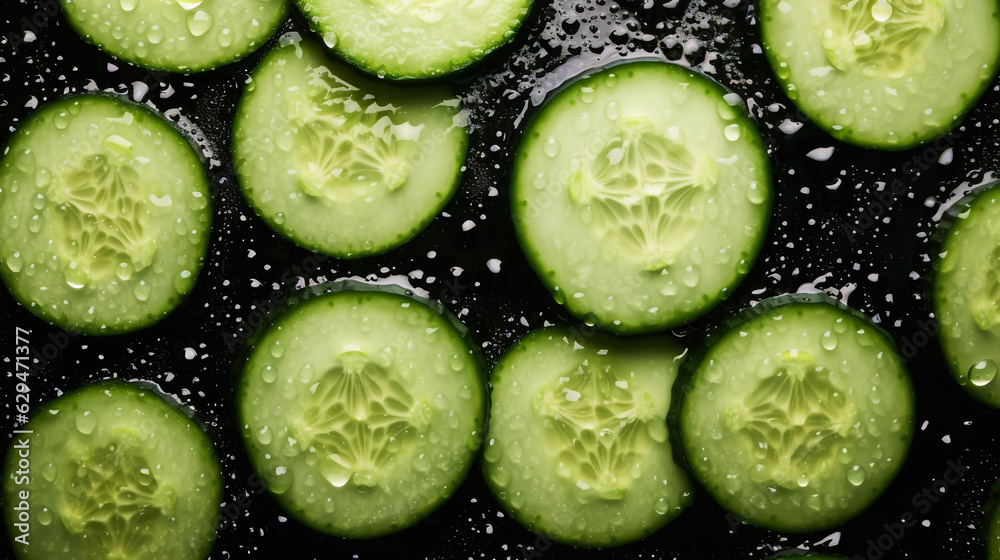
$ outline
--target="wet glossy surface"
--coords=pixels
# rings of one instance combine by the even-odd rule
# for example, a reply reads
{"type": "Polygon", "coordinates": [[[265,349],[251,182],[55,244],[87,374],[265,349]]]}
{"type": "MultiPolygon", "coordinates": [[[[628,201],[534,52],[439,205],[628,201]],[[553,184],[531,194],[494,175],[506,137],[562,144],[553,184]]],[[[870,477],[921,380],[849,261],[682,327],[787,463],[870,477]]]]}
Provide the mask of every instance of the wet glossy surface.
{"type": "MultiPolygon", "coordinates": [[[[32,405],[98,378],[147,379],[195,408],[219,447],[226,475],[224,521],[212,558],[518,558],[707,559],[763,558],[779,547],[820,544],[843,556],[867,558],[975,558],[984,550],[980,509],[1000,472],[1000,450],[995,433],[997,414],[969,398],[950,375],[935,340],[925,280],[934,251],[930,238],[945,206],[970,187],[1000,173],[1000,81],[995,80],[962,127],[923,148],[888,154],[855,149],[834,141],[796,112],[775,82],[765,61],[749,1],[727,0],[723,3],[555,0],[539,6],[511,48],[488,60],[487,66],[455,80],[473,124],[467,168],[457,196],[421,235],[409,244],[382,256],[351,262],[325,258],[294,247],[260,221],[241,198],[228,155],[230,126],[239,93],[260,52],[231,67],[189,77],[149,72],[109,58],[79,39],[47,2],[14,5],[0,20],[5,41],[0,46],[0,138],[36,107],[70,90],[109,89],[151,102],[202,141],[212,165],[215,217],[208,261],[190,298],[177,312],[151,330],[112,339],[80,338],[42,324],[4,293],[0,297],[0,355],[13,370],[14,324],[31,330],[29,345],[41,371],[31,379],[32,405]],[[232,397],[234,353],[263,314],[287,300],[287,290],[317,280],[353,276],[401,279],[439,299],[468,324],[491,365],[516,338],[546,322],[562,322],[566,318],[531,271],[514,239],[507,195],[512,153],[528,120],[549,91],[583,69],[624,56],[653,53],[705,70],[748,100],[771,152],[776,182],[775,206],[762,256],[732,298],[695,324],[674,331],[686,345],[750,302],[797,289],[827,291],[873,317],[893,335],[913,375],[917,393],[917,427],[911,455],[888,493],[858,518],[831,532],[802,536],[786,535],[739,526],[703,494],[687,512],[645,541],[607,552],[579,553],[529,533],[501,513],[476,470],[443,508],[407,532],[387,539],[353,542],[323,537],[288,518],[265,493],[252,472],[239,440],[232,397]]],[[[6,436],[17,422],[12,395],[16,380],[5,378],[0,425],[6,436]]],[[[285,29],[306,30],[297,19],[285,29]]]]}

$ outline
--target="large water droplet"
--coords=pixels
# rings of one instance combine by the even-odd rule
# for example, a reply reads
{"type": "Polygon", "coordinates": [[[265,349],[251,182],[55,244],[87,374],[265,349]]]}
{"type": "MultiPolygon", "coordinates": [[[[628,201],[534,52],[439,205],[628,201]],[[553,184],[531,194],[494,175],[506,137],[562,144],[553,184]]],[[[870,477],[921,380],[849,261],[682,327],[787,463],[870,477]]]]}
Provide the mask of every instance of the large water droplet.
{"type": "Polygon", "coordinates": [[[560,144],[558,140],[553,137],[548,137],[543,143],[543,152],[549,157],[555,157],[559,154],[560,148],[560,144]]]}
{"type": "Polygon", "coordinates": [[[831,331],[825,331],[821,336],[821,344],[826,350],[833,351],[837,347],[838,339],[836,334],[831,331]]]}
{"type": "Polygon", "coordinates": [[[670,509],[670,501],[666,498],[660,498],[654,503],[654,508],[657,513],[662,515],[667,513],[670,509]]]}
{"type": "Polygon", "coordinates": [[[136,7],[139,1],[140,0],[120,0],[120,5],[122,9],[127,12],[133,11],[136,7]]]}
{"type": "Polygon", "coordinates": [[[847,478],[850,483],[855,486],[859,486],[864,483],[866,476],[866,472],[864,468],[860,466],[856,465],[848,470],[847,474],[847,478]]]}
{"type": "Polygon", "coordinates": [[[214,22],[211,14],[204,10],[196,10],[196,11],[189,13],[187,17],[187,26],[192,35],[198,37],[204,35],[212,26],[214,22]]]}
{"type": "Polygon", "coordinates": [[[729,124],[724,129],[724,133],[727,139],[731,141],[736,141],[740,139],[741,133],[741,128],[739,124],[729,124]]]}
{"type": "Polygon", "coordinates": [[[892,15],[893,9],[888,0],[879,0],[872,6],[871,11],[872,17],[879,22],[886,22],[892,15]]]}
{"type": "Polygon", "coordinates": [[[761,204],[767,200],[767,194],[765,189],[759,185],[756,181],[751,181],[746,188],[746,194],[749,201],[754,204],[761,204]]]}
{"type": "Polygon", "coordinates": [[[276,380],[277,376],[277,369],[272,365],[268,364],[261,368],[260,373],[262,380],[267,383],[272,383],[276,380]]]}
{"type": "Polygon", "coordinates": [[[78,412],[75,418],[75,423],[78,431],[83,434],[88,435],[92,433],[96,427],[97,421],[96,415],[90,411],[83,410],[78,412]]]}
{"type": "Polygon", "coordinates": [[[985,359],[978,362],[971,367],[969,371],[969,378],[972,383],[977,386],[985,386],[994,380],[998,371],[998,366],[992,359],[985,359]]]}
{"type": "Polygon", "coordinates": [[[273,435],[268,426],[265,425],[264,427],[257,431],[256,436],[257,440],[263,445],[267,445],[271,443],[273,435]]]}

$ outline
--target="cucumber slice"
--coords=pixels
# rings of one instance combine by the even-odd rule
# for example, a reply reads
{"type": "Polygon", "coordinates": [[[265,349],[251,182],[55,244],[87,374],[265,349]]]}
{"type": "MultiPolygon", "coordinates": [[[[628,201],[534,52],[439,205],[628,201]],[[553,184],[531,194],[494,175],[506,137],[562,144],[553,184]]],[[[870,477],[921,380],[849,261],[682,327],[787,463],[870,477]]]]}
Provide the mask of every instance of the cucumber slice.
{"type": "Polygon", "coordinates": [[[972,396],[992,407],[1000,408],[1000,380],[997,372],[1000,361],[1000,182],[986,185],[952,207],[952,215],[934,263],[933,302],[940,329],[940,341],[953,375],[960,385],[972,396]]]}
{"type": "Polygon", "coordinates": [[[220,464],[211,441],[196,422],[150,390],[121,382],[100,382],[66,394],[40,407],[30,422],[21,428],[29,433],[15,435],[6,460],[3,478],[4,512],[14,549],[21,560],[81,560],[117,559],[200,560],[208,557],[215,539],[223,484],[220,464]],[[13,538],[23,534],[26,542],[13,538]]]}
{"type": "Polygon", "coordinates": [[[768,59],[791,100],[814,122],[838,140],[865,147],[892,150],[906,149],[941,135],[954,127],[988,87],[1000,64],[1000,11],[994,0],[760,0],[761,31],[768,59]]]}
{"type": "Polygon", "coordinates": [[[661,330],[695,319],[726,298],[748,272],[763,243],[770,214],[772,195],[769,161],[761,137],[736,94],[692,70],[655,60],[617,64],[576,80],[552,97],[532,119],[518,148],[512,182],[512,209],[516,232],[530,263],[558,302],[575,315],[616,333],[634,333],[661,330]]]}
{"type": "Polygon", "coordinates": [[[0,220],[9,227],[0,239],[0,276],[16,299],[38,317],[66,329],[87,334],[115,334],[144,328],[162,319],[181,302],[194,285],[206,254],[212,213],[206,173],[199,156],[179,130],[146,107],[106,95],[79,95],[52,102],[30,115],[12,137],[0,165],[0,220]]]}
{"type": "Polygon", "coordinates": [[[364,0],[295,0],[311,26],[323,39],[328,48],[361,70],[382,78],[397,80],[423,79],[452,73],[475,63],[493,51],[511,41],[531,9],[532,0],[406,0],[402,1],[364,0]]]}
{"type": "Polygon", "coordinates": [[[255,211],[277,231],[302,247],[342,258],[354,258],[381,253],[405,243],[424,229],[456,192],[468,142],[459,100],[445,88],[398,88],[361,77],[342,64],[329,59],[319,46],[290,32],[259,65],[239,105],[234,126],[233,149],[236,169],[242,190],[255,211]]]}
{"type": "Polygon", "coordinates": [[[65,15],[70,23],[85,40],[112,55],[146,68],[171,72],[194,72],[213,69],[242,58],[266,42],[284,20],[288,9],[288,0],[60,0],[65,15]]]}
{"type": "Polygon", "coordinates": [[[742,321],[723,333],[705,352],[685,387],[679,413],[679,429],[684,452],[694,475],[721,506],[751,524],[778,531],[805,532],[824,530],[839,525],[862,511],[882,493],[902,466],[910,444],[915,420],[913,386],[890,337],[859,313],[824,296],[813,295],[778,296],[755,306],[742,321]]]}
{"type": "Polygon", "coordinates": [[[430,305],[412,297],[387,291],[348,289],[316,296],[298,304],[270,324],[252,347],[236,392],[244,442],[255,468],[274,498],[294,517],[318,531],[351,538],[372,538],[404,529],[429,514],[457,489],[474,459],[481,442],[485,416],[485,384],[478,358],[459,329],[430,305]]]}
{"type": "Polygon", "coordinates": [[[673,459],[666,423],[672,388],[684,350],[667,339],[656,337],[626,339],[599,333],[579,333],[560,326],[533,331],[520,340],[502,357],[492,375],[492,405],[483,472],[495,497],[517,521],[546,538],[576,546],[609,548],[646,537],[679,515],[693,500],[693,484],[673,459]]]}

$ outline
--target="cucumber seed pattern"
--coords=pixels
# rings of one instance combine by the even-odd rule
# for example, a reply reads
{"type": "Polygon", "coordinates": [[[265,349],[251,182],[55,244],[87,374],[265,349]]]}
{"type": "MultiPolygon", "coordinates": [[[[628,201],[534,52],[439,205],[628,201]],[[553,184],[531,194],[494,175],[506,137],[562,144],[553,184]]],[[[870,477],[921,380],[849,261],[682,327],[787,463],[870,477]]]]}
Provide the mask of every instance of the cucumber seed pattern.
{"type": "Polygon", "coordinates": [[[391,103],[382,107],[372,95],[362,94],[357,87],[332,74],[328,68],[320,67],[310,70],[307,91],[303,98],[290,105],[289,118],[296,126],[294,157],[302,189],[308,196],[334,203],[344,203],[366,198],[380,191],[395,191],[405,183],[411,170],[405,159],[399,155],[401,143],[418,139],[422,126],[413,126],[408,123],[394,124],[391,116],[396,109],[391,103]]]}
{"type": "MultiPolygon", "coordinates": [[[[67,283],[72,287],[80,288],[110,279],[114,276],[124,281],[151,265],[155,251],[154,231],[150,226],[150,211],[140,193],[138,173],[129,165],[116,162],[103,153],[85,157],[67,170],[56,180],[51,181],[47,198],[54,202],[52,206],[55,244],[60,258],[66,263],[65,275],[67,283]]],[[[128,142],[119,137],[112,137],[104,142],[117,145],[128,142]]]]}
{"type": "Polygon", "coordinates": [[[430,421],[430,409],[428,405],[416,401],[403,385],[380,365],[373,362],[366,351],[354,346],[343,349],[321,379],[312,386],[298,423],[294,428],[295,438],[303,448],[320,456],[320,471],[330,484],[338,488],[350,483],[357,487],[372,487],[379,483],[389,461],[404,447],[412,445],[419,433],[430,421]]]}
{"type": "Polygon", "coordinates": [[[900,77],[909,69],[909,65],[919,59],[930,38],[942,30],[945,24],[945,10],[939,0],[831,0],[831,28],[824,33],[823,42],[829,62],[838,69],[845,71],[858,64],[866,75],[875,77],[879,76],[900,77]]]}
{"type": "MultiPolygon", "coordinates": [[[[557,383],[545,385],[536,395],[534,405],[536,412],[544,418],[544,430],[549,449],[557,453],[559,464],[558,474],[582,490],[589,499],[619,500],[624,498],[633,476],[632,471],[641,461],[651,443],[651,436],[661,432],[651,426],[662,424],[655,417],[655,404],[651,395],[643,394],[637,399],[629,389],[627,381],[619,379],[609,367],[597,368],[584,361],[576,370],[559,378],[557,383]]],[[[664,424],[662,436],[665,442],[666,433],[664,424]]]]}
{"type": "Polygon", "coordinates": [[[177,496],[172,487],[159,485],[152,473],[152,468],[141,455],[142,451],[140,436],[130,430],[119,428],[108,445],[94,450],[89,459],[74,464],[63,495],[65,513],[61,519],[67,530],[74,535],[83,535],[83,541],[96,549],[105,559],[116,560],[153,556],[160,543],[156,542],[157,528],[174,514],[177,496]]]}
{"type": "Polygon", "coordinates": [[[816,364],[811,353],[798,351],[787,351],[774,358],[762,362],[754,374],[761,381],[745,398],[742,405],[733,405],[727,412],[727,425],[748,439],[755,459],[773,464],[772,472],[776,484],[788,488],[803,487],[809,484],[810,477],[824,471],[825,463],[834,459],[836,452],[853,432],[857,421],[854,406],[848,402],[843,391],[831,382],[829,370],[816,364]]]}
{"type": "Polygon", "coordinates": [[[583,212],[584,220],[593,220],[601,235],[616,237],[622,249],[638,260],[647,271],[658,271],[672,264],[697,231],[688,225],[700,223],[703,219],[703,207],[717,183],[717,168],[709,158],[698,159],[684,145],[683,133],[677,128],[668,129],[666,137],[654,131],[652,123],[643,116],[620,117],[616,122],[618,129],[590,165],[582,165],[570,178],[569,194],[576,203],[590,205],[583,212]]]}

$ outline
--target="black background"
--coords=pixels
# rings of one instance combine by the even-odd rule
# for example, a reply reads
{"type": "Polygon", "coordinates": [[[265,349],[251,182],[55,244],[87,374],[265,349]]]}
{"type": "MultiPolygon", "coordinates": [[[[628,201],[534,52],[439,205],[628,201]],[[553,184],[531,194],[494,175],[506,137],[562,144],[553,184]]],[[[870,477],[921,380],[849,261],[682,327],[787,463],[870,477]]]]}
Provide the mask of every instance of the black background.
{"type": "MultiPolygon", "coordinates": [[[[224,464],[226,512],[211,558],[375,558],[610,558],[717,559],[762,558],[777,550],[801,546],[861,558],[984,558],[982,508],[1000,471],[996,413],[968,398],[950,376],[932,334],[936,331],[926,297],[936,213],[956,192],[1000,171],[1000,79],[957,129],[932,146],[894,153],[862,150],[835,142],[797,113],[775,83],[762,53],[752,4],[746,0],[718,3],[591,0],[541,0],[513,44],[451,81],[469,109],[472,126],[467,167],[459,193],[423,234],[408,244],[385,255],[354,261],[329,260],[295,247],[270,231],[242,201],[228,156],[230,126],[241,87],[267,47],[230,67],[190,76],[153,73],[109,57],[79,39],[59,13],[55,0],[7,0],[0,22],[0,142],[37,106],[64,94],[93,88],[140,96],[176,121],[178,113],[197,125],[203,145],[211,150],[215,219],[208,261],[190,298],[165,321],[145,331],[109,338],[74,336],[40,322],[0,290],[0,355],[12,373],[15,326],[30,330],[30,345],[39,358],[30,383],[33,406],[97,379],[148,380],[192,407],[206,424],[224,464]],[[704,495],[677,520],[643,542],[605,551],[578,551],[536,538],[503,514],[474,467],[466,482],[446,505],[410,530],[382,539],[358,542],[322,536],[287,518],[255,482],[240,443],[232,402],[234,341],[299,283],[353,276],[380,278],[401,275],[461,316],[491,365],[520,336],[545,322],[567,321],[527,265],[513,237],[507,194],[510,164],[524,124],[551,89],[582,70],[633,55],[654,56],[697,66],[748,100],[771,152],[776,194],[769,236],[756,266],[730,300],[695,323],[671,332],[682,344],[693,344],[751,302],[813,284],[876,319],[896,340],[907,360],[917,391],[917,427],[913,448],[901,473],[879,501],[854,520],[834,530],[808,535],[779,534],[737,524],[704,495]],[[941,485],[951,460],[969,468],[934,504],[913,499],[941,485]],[[906,193],[892,197],[883,185],[896,179],[905,181],[906,193]],[[833,156],[824,162],[807,156],[813,149],[834,147],[833,156]],[[787,119],[805,126],[789,135],[777,127],[787,119]],[[918,521],[913,527],[891,528],[906,514],[918,521]],[[500,259],[500,272],[490,272],[487,260],[500,259]]],[[[15,425],[13,376],[1,376],[0,430],[6,447],[15,425]]],[[[297,13],[282,28],[307,33],[297,13]]],[[[5,537],[0,553],[13,557],[5,537]]]]}

